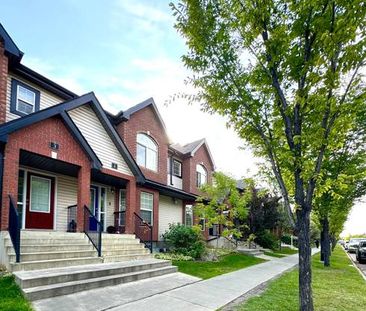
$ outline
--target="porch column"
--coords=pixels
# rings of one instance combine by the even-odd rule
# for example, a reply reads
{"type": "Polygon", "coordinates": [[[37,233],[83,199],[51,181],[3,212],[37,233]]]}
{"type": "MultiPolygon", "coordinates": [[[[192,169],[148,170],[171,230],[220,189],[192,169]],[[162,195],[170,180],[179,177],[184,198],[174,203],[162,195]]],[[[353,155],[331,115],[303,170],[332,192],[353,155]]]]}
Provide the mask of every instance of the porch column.
{"type": "Polygon", "coordinates": [[[18,187],[19,160],[19,149],[11,149],[8,144],[5,148],[3,163],[2,181],[2,185],[1,216],[1,231],[8,230],[9,214],[9,196],[10,194],[16,204],[17,203],[18,187]]]}
{"type": "Polygon", "coordinates": [[[136,184],[134,180],[132,180],[127,183],[126,188],[126,207],[125,228],[125,233],[134,233],[134,212],[137,212],[136,201],[136,184]]]}
{"type": "Polygon", "coordinates": [[[84,205],[88,206],[89,208],[90,200],[90,182],[91,174],[90,167],[89,167],[84,166],[79,169],[78,174],[78,186],[77,209],[77,231],[82,232],[83,232],[84,228],[84,205]]]}

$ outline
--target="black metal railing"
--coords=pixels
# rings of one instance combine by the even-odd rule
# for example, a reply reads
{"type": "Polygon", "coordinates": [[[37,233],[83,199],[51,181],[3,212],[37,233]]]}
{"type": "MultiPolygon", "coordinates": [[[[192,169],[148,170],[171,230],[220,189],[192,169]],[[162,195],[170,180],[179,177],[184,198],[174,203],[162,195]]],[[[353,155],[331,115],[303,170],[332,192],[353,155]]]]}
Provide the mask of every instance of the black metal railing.
{"type": "Polygon", "coordinates": [[[19,263],[20,261],[20,230],[19,215],[17,211],[15,202],[14,201],[10,195],[9,196],[9,229],[8,227],[10,237],[15,251],[16,257],[16,262],[19,263]]]}
{"type": "Polygon", "coordinates": [[[92,213],[88,207],[84,205],[84,232],[98,252],[98,256],[100,257],[101,255],[102,239],[102,235],[103,227],[102,225],[92,213]]]}
{"type": "Polygon", "coordinates": [[[134,234],[139,238],[141,242],[145,244],[145,248],[146,246],[150,251],[152,254],[152,226],[150,225],[146,222],[136,213],[134,213],[134,234]]]}
{"type": "Polygon", "coordinates": [[[126,216],[126,212],[124,211],[117,211],[119,212],[114,212],[115,226],[116,232],[123,233],[125,232],[125,226],[126,216]]]}
{"type": "Polygon", "coordinates": [[[77,206],[76,204],[67,207],[67,232],[76,232],[77,230],[77,206]]]}

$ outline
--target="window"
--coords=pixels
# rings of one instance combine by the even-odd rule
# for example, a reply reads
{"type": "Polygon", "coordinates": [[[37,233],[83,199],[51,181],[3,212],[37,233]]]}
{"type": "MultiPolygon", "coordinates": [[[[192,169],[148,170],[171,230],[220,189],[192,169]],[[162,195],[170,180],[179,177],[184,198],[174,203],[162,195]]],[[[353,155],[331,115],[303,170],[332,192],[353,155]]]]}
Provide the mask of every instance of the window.
{"type": "Polygon", "coordinates": [[[30,211],[34,212],[38,212],[49,213],[50,211],[51,184],[51,180],[35,176],[31,176],[30,205],[30,211]]]}
{"type": "Polygon", "coordinates": [[[175,159],[173,159],[173,175],[178,177],[182,177],[182,163],[179,161],[175,159]]]}
{"type": "Polygon", "coordinates": [[[11,94],[11,98],[10,109],[11,113],[18,114],[16,115],[24,116],[39,110],[40,100],[40,92],[37,90],[17,80],[13,79],[12,81],[11,94]]]}
{"type": "Polygon", "coordinates": [[[189,227],[191,227],[193,224],[193,212],[192,205],[186,205],[185,208],[185,225],[189,227]]]}
{"type": "Polygon", "coordinates": [[[196,168],[196,185],[197,187],[201,187],[203,185],[207,183],[207,174],[206,170],[203,165],[198,164],[196,168]]]}
{"type": "Polygon", "coordinates": [[[156,144],[153,140],[152,138],[145,134],[141,133],[137,134],[137,162],[139,165],[151,170],[156,171],[157,171],[158,149],[156,144]]]}
{"type": "Polygon", "coordinates": [[[201,229],[201,231],[205,231],[205,219],[203,218],[202,217],[199,221],[199,225],[201,229]]]}
{"type": "Polygon", "coordinates": [[[140,197],[140,215],[143,220],[148,223],[151,224],[153,223],[153,194],[145,192],[141,192],[140,197]]]}
{"type": "Polygon", "coordinates": [[[125,220],[126,202],[126,191],[123,189],[121,189],[120,192],[119,209],[119,214],[118,223],[120,226],[124,226],[125,224],[125,220]]]}

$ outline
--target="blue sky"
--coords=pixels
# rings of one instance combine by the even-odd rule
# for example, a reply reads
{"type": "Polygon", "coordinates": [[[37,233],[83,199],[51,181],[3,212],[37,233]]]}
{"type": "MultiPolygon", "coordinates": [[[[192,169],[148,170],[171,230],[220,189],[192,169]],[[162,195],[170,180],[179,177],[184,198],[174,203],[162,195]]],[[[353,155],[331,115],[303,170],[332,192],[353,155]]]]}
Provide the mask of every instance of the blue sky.
{"type": "MultiPolygon", "coordinates": [[[[214,157],[217,168],[238,178],[254,174],[257,170],[256,161],[248,149],[242,150],[243,142],[239,140],[233,131],[226,128],[226,122],[222,117],[205,114],[196,106],[190,106],[181,100],[167,106],[163,103],[176,92],[193,92],[183,83],[188,74],[180,60],[185,51],[184,41],[173,27],[174,23],[168,0],[56,0],[0,0],[0,21],[21,50],[25,53],[22,63],[79,94],[94,91],[104,107],[114,113],[123,110],[148,98],[153,97],[165,121],[170,138],[175,142],[184,143],[206,137],[214,157]]],[[[360,233],[364,231],[365,203],[359,203],[351,215],[346,227],[348,232],[360,233]]]]}

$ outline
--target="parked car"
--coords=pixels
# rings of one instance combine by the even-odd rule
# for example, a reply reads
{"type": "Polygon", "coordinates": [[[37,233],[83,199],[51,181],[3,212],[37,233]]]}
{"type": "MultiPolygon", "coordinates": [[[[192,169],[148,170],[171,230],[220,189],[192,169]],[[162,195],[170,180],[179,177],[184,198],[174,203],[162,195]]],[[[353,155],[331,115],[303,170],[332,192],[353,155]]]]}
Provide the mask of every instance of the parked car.
{"type": "Polygon", "coordinates": [[[344,248],[346,250],[348,250],[349,241],[345,241],[344,248]]]}
{"type": "Polygon", "coordinates": [[[366,240],[359,242],[359,244],[356,253],[356,258],[359,263],[365,263],[366,261],[366,240]]]}
{"type": "Polygon", "coordinates": [[[349,241],[348,248],[348,252],[351,253],[356,253],[358,246],[361,241],[366,241],[366,239],[364,238],[353,238],[349,241]]]}

